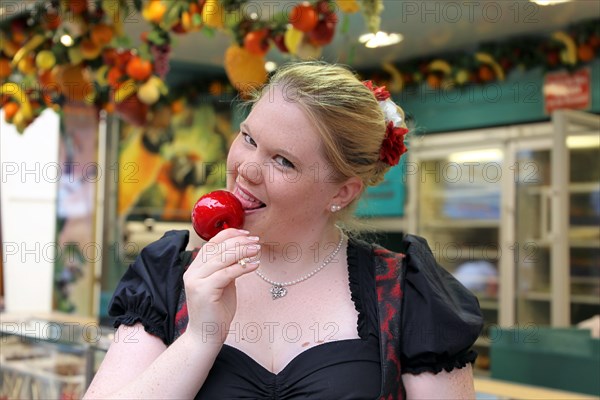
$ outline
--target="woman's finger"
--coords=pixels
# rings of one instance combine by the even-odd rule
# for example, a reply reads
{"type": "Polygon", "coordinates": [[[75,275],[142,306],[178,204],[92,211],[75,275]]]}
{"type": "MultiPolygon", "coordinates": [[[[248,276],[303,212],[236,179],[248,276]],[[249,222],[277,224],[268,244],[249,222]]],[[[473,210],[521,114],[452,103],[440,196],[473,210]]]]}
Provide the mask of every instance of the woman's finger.
{"type": "Polygon", "coordinates": [[[257,262],[260,258],[260,245],[257,241],[245,239],[234,238],[225,241],[212,249],[208,249],[203,253],[199,253],[186,272],[187,278],[205,278],[222,269],[238,263],[244,264],[246,259],[250,259],[257,262]]]}
{"type": "Polygon", "coordinates": [[[227,267],[221,269],[215,272],[210,276],[211,284],[214,288],[221,289],[225,288],[238,278],[245,274],[255,271],[259,267],[260,263],[257,259],[250,258],[246,261],[241,263],[235,263],[227,267]]]}
{"type": "Polygon", "coordinates": [[[255,245],[259,245],[259,238],[254,236],[236,236],[238,237],[229,238],[219,243],[206,243],[198,254],[199,261],[205,264],[210,262],[216,259],[220,262],[227,264],[231,264],[235,260],[239,259],[238,254],[243,253],[246,247],[250,247],[255,245]]]}

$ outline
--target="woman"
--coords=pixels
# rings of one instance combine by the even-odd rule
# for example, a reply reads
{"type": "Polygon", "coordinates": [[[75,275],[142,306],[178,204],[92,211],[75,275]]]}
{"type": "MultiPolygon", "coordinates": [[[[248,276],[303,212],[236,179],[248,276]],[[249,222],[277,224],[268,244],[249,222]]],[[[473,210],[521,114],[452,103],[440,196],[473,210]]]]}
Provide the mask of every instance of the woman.
{"type": "Polygon", "coordinates": [[[110,311],[117,319],[117,334],[85,398],[231,398],[329,399],[474,398],[471,364],[476,355],[469,349],[481,330],[482,320],[476,298],[436,264],[425,240],[409,235],[403,243],[405,254],[397,254],[346,235],[335,223],[348,222],[364,188],[378,183],[405,150],[402,138],[406,132],[402,114],[384,89],[361,83],[352,73],[342,67],[317,63],[299,63],[280,68],[260,94],[229,152],[227,186],[246,208],[244,230],[225,229],[193,254],[184,251],[188,241],[188,231],[173,231],[146,248],[125,274],[115,293],[110,311]]]}

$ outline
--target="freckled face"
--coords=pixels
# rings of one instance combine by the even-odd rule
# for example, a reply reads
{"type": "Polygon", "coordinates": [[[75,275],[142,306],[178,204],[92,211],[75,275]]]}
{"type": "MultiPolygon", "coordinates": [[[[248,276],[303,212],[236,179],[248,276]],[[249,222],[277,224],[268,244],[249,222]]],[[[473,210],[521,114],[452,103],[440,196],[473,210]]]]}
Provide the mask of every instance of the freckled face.
{"type": "Polygon", "coordinates": [[[330,203],[338,188],[329,178],[331,170],[322,153],[322,142],[316,129],[304,113],[301,107],[285,97],[280,90],[275,90],[261,98],[248,117],[240,126],[240,132],[233,143],[229,152],[227,163],[227,188],[239,198],[246,210],[245,228],[265,239],[278,240],[283,232],[307,232],[322,227],[327,223],[330,203]]]}

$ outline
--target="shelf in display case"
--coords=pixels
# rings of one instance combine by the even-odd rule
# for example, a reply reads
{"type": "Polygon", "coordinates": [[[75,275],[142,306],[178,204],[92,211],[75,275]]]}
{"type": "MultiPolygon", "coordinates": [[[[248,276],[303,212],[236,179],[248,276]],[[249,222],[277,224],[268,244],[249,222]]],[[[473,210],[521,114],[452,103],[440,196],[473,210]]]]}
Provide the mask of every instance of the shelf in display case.
{"type": "MultiPolygon", "coordinates": [[[[595,226],[571,226],[568,233],[569,242],[569,246],[573,248],[600,248],[600,228],[595,226]]],[[[541,247],[549,247],[557,245],[548,238],[527,238],[528,241],[536,244],[541,247]]]]}
{"type": "Polygon", "coordinates": [[[498,310],[499,307],[497,299],[491,299],[479,298],[479,304],[481,309],[490,310],[498,310]]]}
{"type": "MultiPolygon", "coordinates": [[[[574,248],[600,248],[600,239],[591,239],[587,240],[569,239],[569,247],[574,248]]],[[[541,247],[548,248],[553,246],[556,244],[552,240],[548,239],[535,239],[531,238],[527,239],[527,243],[533,243],[541,247]]]]}
{"type": "Polygon", "coordinates": [[[571,295],[571,303],[596,305],[600,307],[600,298],[597,294],[596,296],[592,295],[571,295]]]}
{"type": "Polygon", "coordinates": [[[521,298],[532,301],[542,301],[547,302],[551,300],[551,294],[547,292],[546,292],[529,291],[521,295],[521,298]]]}
{"type": "MultiPolygon", "coordinates": [[[[600,299],[598,296],[590,295],[571,295],[570,298],[572,303],[597,305],[600,306],[600,299]]],[[[549,293],[541,292],[528,292],[520,297],[524,299],[531,301],[549,302],[553,299],[549,293]]]]}
{"type": "MultiPolygon", "coordinates": [[[[569,193],[592,193],[600,191],[600,183],[594,182],[584,182],[582,183],[572,183],[568,185],[568,189],[569,193]]],[[[529,193],[535,194],[540,193],[550,193],[551,189],[551,185],[536,185],[538,186],[531,185],[527,185],[522,188],[529,193]]]]}
{"type": "Polygon", "coordinates": [[[428,221],[423,223],[422,227],[426,229],[428,228],[447,229],[453,229],[488,228],[499,228],[500,224],[500,221],[495,219],[451,219],[453,220],[448,220],[428,221]]]}
{"type": "Polygon", "coordinates": [[[598,285],[600,282],[600,276],[571,276],[571,283],[574,284],[598,285]]]}

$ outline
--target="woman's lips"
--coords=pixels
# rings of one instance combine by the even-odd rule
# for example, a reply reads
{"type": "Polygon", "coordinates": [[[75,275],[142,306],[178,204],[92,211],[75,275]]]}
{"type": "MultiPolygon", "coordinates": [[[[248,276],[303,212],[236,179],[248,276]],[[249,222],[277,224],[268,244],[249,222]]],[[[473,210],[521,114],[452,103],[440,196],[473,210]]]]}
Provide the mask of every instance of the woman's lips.
{"type": "Polygon", "coordinates": [[[237,197],[245,211],[254,210],[265,206],[265,204],[250,193],[242,188],[238,186],[236,186],[233,194],[237,197]]]}

